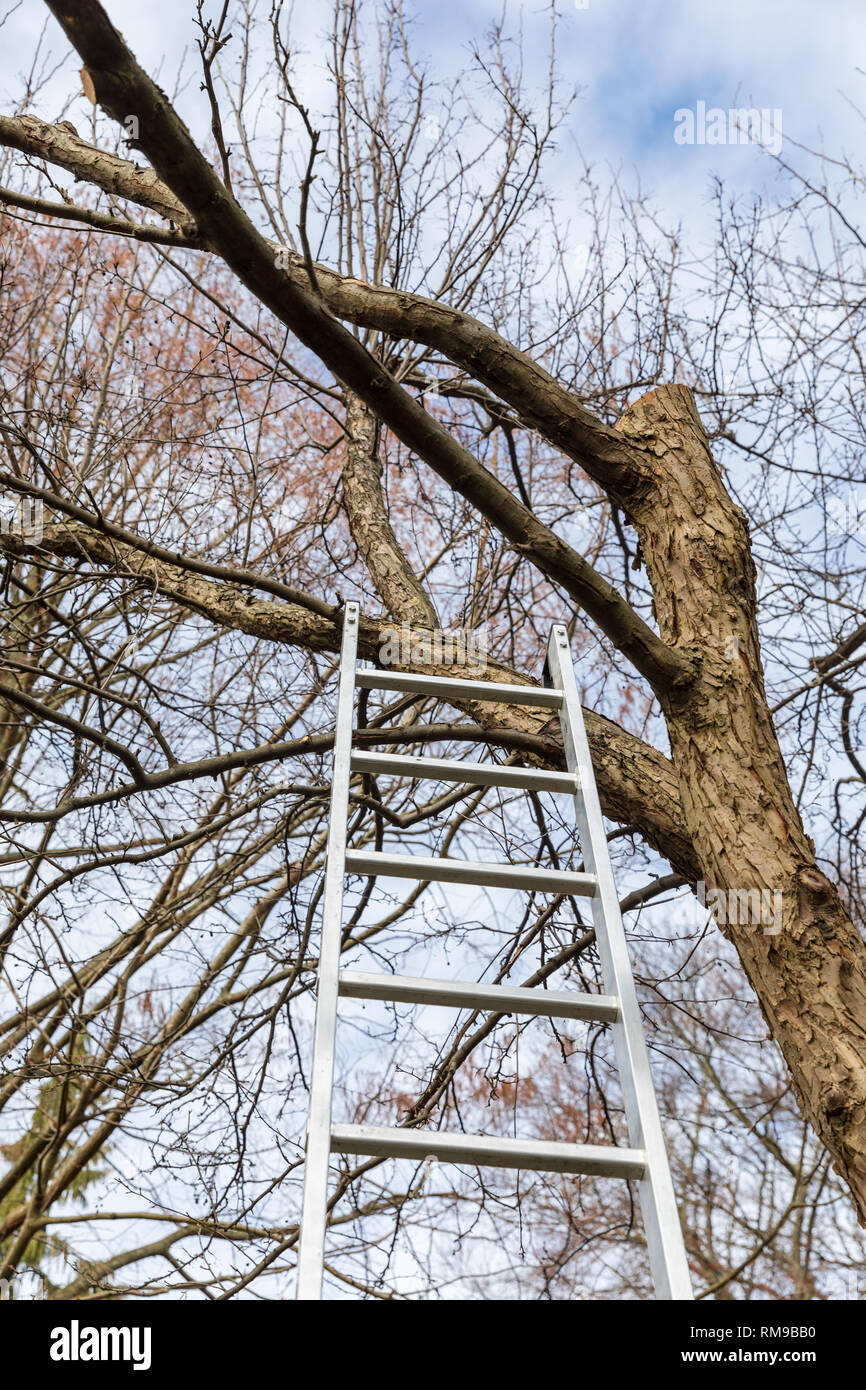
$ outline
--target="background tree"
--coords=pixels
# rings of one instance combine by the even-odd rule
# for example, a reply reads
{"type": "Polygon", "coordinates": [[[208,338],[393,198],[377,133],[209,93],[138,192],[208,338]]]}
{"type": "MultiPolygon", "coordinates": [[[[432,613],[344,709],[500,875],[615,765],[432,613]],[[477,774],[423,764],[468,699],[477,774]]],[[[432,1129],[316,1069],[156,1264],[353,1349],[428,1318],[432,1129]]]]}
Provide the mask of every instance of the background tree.
{"type": "MultiPolygon", "coordinates": [[[[854,487],[863,468],[858,327],[863,248],[845,204],[852,169],[789,172],[789,200],[771,209],[732,206],[718,190],[718,242],[707,262],[691,264],[654,210],[587,168],[579,192],[597,233],[581,274],[543,176],[568,103],[522,90],[518,50],[497,28],[463,80],[438,90],[415,58],[400,6],[334,6],[328,111],[312,115],[284,16],[248,6],[198,12],[199,53],[213,145],[202,152],[95,3],[49,4],[83,62],[83,90],[96,101],[90,138],[40,118],[37,81],[15,115],[4,116],[3,488],[45,507],[41,537],[18,524],[0,536],[7,562],[2,685],[6,1017],[2,1101],[14,1154],[1,1188],[3,1274],[17,1269],[40,1232],[74,1225],[76,1259],[52,1271],[57,1297],[191,1291],[218,1298],[283,1292],[294,1262],[336,655],[345,598],[363,600],[362,657],[375,661],[389,623],[489,625],[491,679],[536,680],[550,620],[568,615],[604,810],[629,883],[627,910],[696,1285],[703,1296],[839,1297],[863,1269],[856,1217],[866,1213],[866,977],[860,923],[862,544],[854,487]],[[783,929],[707,924],[679,890],[701,883],[727,892],[781,894],[783,929]],[[82,1213],[69,1203],[96,1163],[112,1202],[82,1213]],[[67,1087],[47,1126],[28,1120],[48,1075],[67,1087]],[[276,87],[273,120],[260,96],[276,87]]],[[[333,1219],[330,1280],[361,1296],[637,1296],[648,1289],[641,1237],[627,1186],[344,1162],[333,1219]]],[[[601,1139],[623,1137],[606,1032],[462,1016],[457,1023],[370,1007],[353,1013],[339,1099],[344,1115],[601,1139]]],[[[357,884],[344,949],[353,962],[596,987],[594,941],[574,901],[448,900],[422,884],[406,892],[357,884]]],[[[557,806],[397,781],[358,779],[350,829],[357,844],[418,844],[445,854],[576,863],[580,848],[557,806]]],[[[552,723],[509,707],[367,699],[359,709],[362,743],[557,765],[562,755],[552,723]]]]}

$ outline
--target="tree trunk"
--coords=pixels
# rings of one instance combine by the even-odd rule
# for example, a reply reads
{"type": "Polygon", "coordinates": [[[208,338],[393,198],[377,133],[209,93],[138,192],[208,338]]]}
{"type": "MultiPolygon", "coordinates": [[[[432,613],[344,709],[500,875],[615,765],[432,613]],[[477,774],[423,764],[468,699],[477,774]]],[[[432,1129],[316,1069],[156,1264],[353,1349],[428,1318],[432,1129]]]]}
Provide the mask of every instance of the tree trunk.
{"type": "Polygon", "coordinates": [[[685,820],[708,889],[725,893],[724,933],[732,941],[793,1076],[801,1103],[854,1195],[862,1224],[866,1224],[866,948],[835,888],[817,866],[814,849],[795,807],[764,689],[756,619],[755,573],[746,518],[730,497],[711,454],[690,390],[668,385],[641,399],[625,413],[619,427],[645,455],[654,485],[636,496],[631,509],[653,588],[657,620],[663,640],[696,656],[699,674],[692,687],[662,697],[685,820]],[[748,890],[763,890],[764,921],[739,921],[748,890]]]}

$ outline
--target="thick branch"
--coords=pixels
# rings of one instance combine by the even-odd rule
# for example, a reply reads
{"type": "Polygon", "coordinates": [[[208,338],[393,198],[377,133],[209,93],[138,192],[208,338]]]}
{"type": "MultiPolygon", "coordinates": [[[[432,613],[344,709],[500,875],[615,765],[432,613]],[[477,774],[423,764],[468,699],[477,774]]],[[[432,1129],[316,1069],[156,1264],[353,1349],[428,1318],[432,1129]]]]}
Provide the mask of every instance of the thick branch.
{"type": "MultiPolygon", "coordinates": [[[[262,639],[329,653],[338,652],[342,630],[338,613],[328,618],[300,604],[262,600],[227,583],[218,584],[181,565],[168,565],[148,554],[81,525],[47,524],[40,544],[14,533],[0,534],[0,553],[16,559],[53,555],[82,559],[156,589],[166,597],[224,627],[240,630],[262,639]]],[[[609,818],[631,825],[684,876],[694,883],[699,875],[693,849],[683,829],[677,781],[671,763],[662,753],[591,710],[586,711],[587,728],[604,812],[609,818]]],[[[542,749],[533,750],[531,740],[543,736],[556,751],[561,747],[555,721],[525,708],[464,701],[459,706],[504,747],[523,746],[534,761],[556,765],[560,752],[545,756],[542,749]]],[[[377,623],[363,618],[358,651],[364,659],[375,660],[390,622],[377,623]]],[[[533,684],[525,675],[490,660],[486,674],[490,680],[519,684],[533,684]]],[[[178,770],[167,769],[163,776],[173,778],[178,770]]],[[[198,766],[195,775],[208,775],[198,766]]],[[[266,760],[262,749],[256,760],[266,760]]]]}
{"type": "MultiPolygon", "coordinates": [[[[331,313],[352,324],[432,347],[508,402],[524,421],[575,461],[627,511],[630,495],[652,483],[643,455],[632,450],[627,439],[594,417],[575,396],[532,359],[488,325],[469,314],[421,295],[353,279],[317,262],[313,264],[316,282],[331,313]]],[[[219,253],[220,247],[195,232],[194,220],[155,173],[89,145],[58,127],[31,117],[0,118],[0,141],[65,167],[78,177],[178,221],[191,235],[173,238],[180,245],[202,247],[219,253]]],[[[52,215],[72,217],[100,229],[162,242],[172,235],[107,218],[83,208],[64,210],[57,205],[3,191],[0,199],[52,215]]],[[[302,289],[311,282],[302,256],[268,242],[274,252],[280,250],[286,277],[302,289]]]]}
{"type": "Polygon", "coordinates": [[[378,593],[392,616],[418,626],[436,628],[438,620],[435,608],[409,563],[391,526],[382,492],[382,464],[378,454],[378,421],[355,394],[346,393],[346,447],[342,475],[343,497],[352,534],[378,593]]]}
{"type": "Polygon", "coordinates": [[[194,234],[195,228],[192,219],[183,205],[152,169],[139,167],[135,163],[108,152],[99,150],[82,140],[65,125],[53,125],[32,115],[8,116],[0,115],[0,142],[35,158],[45,159],[73,174],[76,179],[94,184],[110,194],[132,200],[176,224],[186,232],[194,234]]]}
{"type": "Polygon", "coordinates": [[[334,318],[321,299],[278,267],[271,247],[225,188],[162,93],[138,65],[97,0],[48,0],[48,5],[81,55],[102,107],[119,122],[134,114],[139,121],[140,143],[159,174],[194,217],[198,229],[253,294],[276,315],[351,390],[355,392],[395,434],[449,484],[488,517],[515,547],[580,605],[659,693],[690,682],[695,674],[692,659],[669,648],[589,564],[534,516],[386,371],[357,339],[334,318]]]}

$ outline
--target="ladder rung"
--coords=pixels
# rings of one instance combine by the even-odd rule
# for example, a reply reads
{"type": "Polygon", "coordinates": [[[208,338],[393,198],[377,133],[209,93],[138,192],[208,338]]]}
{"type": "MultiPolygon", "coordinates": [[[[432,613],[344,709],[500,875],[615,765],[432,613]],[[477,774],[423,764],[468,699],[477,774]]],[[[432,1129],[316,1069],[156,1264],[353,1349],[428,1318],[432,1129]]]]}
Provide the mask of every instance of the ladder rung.
{"type": "Polygon", "coordinates": [[[506,888],[564,895],[594,896],[598,882],[594,875],[579,872],[517,866],[508,864],[484,863],[443,858],[392,854],[382,852],[349,850],[345,856],[346,873],[412,878],[424,882],[433,881],[506,888]]]}
{"type": "Polygon", "coordinates": [[[352,771],[386,775],[388,774],[485,786],[499,786],[516,789],[567,793],[574,795],[579,787],[576,774],[521,767],[504,767],[488,764],[370,752],[352,753],[351,765],[352,771]]]}
{"type": "Polygon", "coordinates": [[[331,1148],[333,1153],[422,1160],[432,1156],[443,1162],[466,1163],[480,1166],[642,1179],[646,1172],[646,1153],[642,1150],[535,1140],[508,1139],[369,1125],[333,1125],[331,1131],[331,1148]]]}
{"type": "Polygon", "coordinates": [[[615,1023],[619,1017],[619,1006],[616,997],[573,991],[552,991],[534,988],[406,977],[386,974],[343,971],[339,977],[339,992],[342,997],[475,1009],[486,1011],[615,1023]]]}
{"type": "Polygon", "coordinates": [[[434,696],[445,699],[470,699],[523,705],[558,710],[563,702],[561,692],[537,686],[509,684],[438,677],[395,671],[386,671],[376,668],[357,668],[355,673],[356,685],[361,688],[397,691],[434,696]]]}

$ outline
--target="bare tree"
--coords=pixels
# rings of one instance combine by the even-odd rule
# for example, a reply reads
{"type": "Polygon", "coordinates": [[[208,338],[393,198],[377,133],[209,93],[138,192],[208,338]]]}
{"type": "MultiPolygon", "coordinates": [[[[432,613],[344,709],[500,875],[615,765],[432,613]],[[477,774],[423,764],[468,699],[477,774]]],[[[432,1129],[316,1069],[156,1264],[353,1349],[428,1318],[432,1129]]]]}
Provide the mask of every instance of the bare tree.
{"type": "MultiPolygon", "coordinates": [[[[428,639],[440,625],[489,626],[489,679],[537,680],[547,625],[565,612],[582,668],[588,730],[611,841],[645,880],[626,897],[693,1268],[703,1296],[826,1297],[863,1264],[855,1220],[866,1218],[866,954],[860,932],[858,674],[866,632],[854,486],[860,480],[862,243],[827,164],[820,180],[789,170],[789,205],[748,211],[719,197],[718,242],[709,263],[693,264],[653,209],[586,167],[579,195],[596,231],[583,268],[544,184],[545,163],[569,108],[558,96],[552,23],[550,90],[531,101],[507,32],[495,28],[464,80],[439,91],[412,53],[411,30],[396,2],[370,13],[336,0],[329,53],[330,112],[315,115],[280,7],[197,7],[198,52],[213,144],[203,151],[96,2],[51,3],[95,106],[90,139],[37,115],[38,77],[17,114],[0,117],[4,175],[2,486],[20,509],[0,540],[6,562],[2,702],[5,923],[0,940],[11,1005],[2,1027],[8,1172],[0,1182],[0,1275],[18,1270],[50,1229],[54,1297],[195,1290],[216,1298],[281,1290],[293,1265],[335,669],[344,600],[362,597],[361,656],[376,661],[396,622],[410,637],[413,663],[443,673],[428,639]],[[126,1198],[110,1210],[86,1207],[98,1173],[126,1198]],[[681,889],[750,911],[688,914],[681,889]],[[117,123],[113,151],[95,108],[117,123]],[[817,208],[830,231],[807,240],[817,208]]],[[[332,1217],[331,1278],[364,1297],[449,1295],[458,1280],[482,1296],[636,1296],[648,1283],[630,1190],[601,1198],[592,1182],[509,1180],[345,1162],[332,1217]]],[[[559,1137],[621,1138],[621,1104],[603,1031],[573,1035],[474,1016],[438,1033],[386,1009],[352,1016],[356,1044],[343,1080],[343,1111],[413,1124],[520,1126],[559,1137]]],[[[405,898],[368,881],[357,887],[343,945],[352,960],[459,959],[490,979],[597,981],[594,939],[573,900],[450,904],[422,884],[405,898]]],[[[361,777],[352,786],[355,843],[417,842],[436,852],[553,862],[580,859],[572,829],[549,803],[361,777]]],[[[361,702],[358,741],[560,765],[554,724],[529,709],[406,699],[361,702]]]]}

